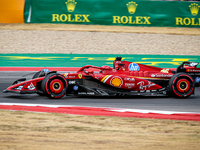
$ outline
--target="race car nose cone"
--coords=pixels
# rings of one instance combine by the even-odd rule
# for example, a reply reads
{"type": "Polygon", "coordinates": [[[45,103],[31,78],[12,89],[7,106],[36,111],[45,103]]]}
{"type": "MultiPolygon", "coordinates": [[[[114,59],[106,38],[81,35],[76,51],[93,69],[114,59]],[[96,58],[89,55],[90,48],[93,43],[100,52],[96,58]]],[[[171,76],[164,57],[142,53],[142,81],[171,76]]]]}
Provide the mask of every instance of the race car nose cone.
{"type": "Polygon", "coordinates": [[[8,90],[3,90],[3,93],[6,93],[7,91],[8,90]]]}

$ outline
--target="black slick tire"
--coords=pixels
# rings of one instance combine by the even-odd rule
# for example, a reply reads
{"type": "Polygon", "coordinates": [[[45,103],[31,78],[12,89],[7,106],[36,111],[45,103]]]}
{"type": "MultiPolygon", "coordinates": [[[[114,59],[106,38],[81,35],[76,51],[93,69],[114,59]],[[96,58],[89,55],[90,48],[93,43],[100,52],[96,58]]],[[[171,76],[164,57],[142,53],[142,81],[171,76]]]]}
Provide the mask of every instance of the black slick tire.
{"type": "Polygon", "coordinates": [[[48,74],[44,79],[41,84],[41,88],[45,95],[49,97],[49,98],[56,99],[63,97],[66,93],[67,89],[68,86],[67,81],[63,75],[56,73],[50,73],[52,74],[48,74]]]}
{"type": "Polygon", "coordinates": [[[169,84],[169,90],[172,95],[176,97],[179,97],[184,98],[188,97],[195,92],[194,91],[195,86],[194,81],[192,77],[186,73],[178,73],[176,74],[170,79],[169,84]]]}

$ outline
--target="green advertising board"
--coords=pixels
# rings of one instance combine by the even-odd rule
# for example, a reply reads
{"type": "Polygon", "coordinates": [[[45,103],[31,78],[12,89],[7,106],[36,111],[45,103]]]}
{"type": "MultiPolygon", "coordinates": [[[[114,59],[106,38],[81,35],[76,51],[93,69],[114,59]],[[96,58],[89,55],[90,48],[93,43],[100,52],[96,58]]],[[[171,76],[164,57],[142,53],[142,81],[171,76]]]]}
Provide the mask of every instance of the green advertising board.
{"type": "Polygon", "coordinates": [[[113,61],[115,60],[116,56],[121,56],[123,60],[147,65],[152,66],[164,68],[177,68],[183,61],[200,62],[200,55],[150,55],[128,54],[0,54],[0,67],[81,67],[85,65],[89,65],[100,66],[98,67],[105,65],[112,67],[113,67],[113,61]]]}
{"type": "Polygon", "coordinates": [[[200,6],[200,2],[174,1],[149,1],[133,0],[135,1],[127,0],[26,0],[25,9],[25,22],[36,23],[52,23],[75,24],[88,24],[111,25],[119,25],[136,26],[140,26],[179,27],[200,27],[200,15],[199,10],[200,6]]]}

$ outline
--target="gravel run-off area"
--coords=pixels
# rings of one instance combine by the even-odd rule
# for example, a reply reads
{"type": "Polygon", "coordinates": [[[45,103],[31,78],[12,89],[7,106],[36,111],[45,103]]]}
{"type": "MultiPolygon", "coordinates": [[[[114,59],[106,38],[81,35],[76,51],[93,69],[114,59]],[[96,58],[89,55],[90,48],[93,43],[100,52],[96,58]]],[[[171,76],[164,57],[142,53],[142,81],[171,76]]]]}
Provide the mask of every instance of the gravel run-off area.
{"type": "MultiPolygon", "coordinates": [[[[130,32],[131,28],[129,28],[129,31],[123,32],[113,32],[107,31],[102,29],[101,32],[93,30],[83,31],[82,32],[78,25],[76,31],[74,27],[72,31],[68,30],[55,30],[56,26],[52,28],[41,30],[35,29],[34,27],[30,29],[20,28],[22,29],[14,28],[1,28],[3,26],[0,26],[0,53],[4,54],[9,53],[54,53],[77,54],[150,54],[173,55],[200,55],[200,35],[185,35],[183,30],[183,34],[174,34],[153,33],[150,31],[154,28],[145,28],[145,33],[141,32],[137,32],[137,28],[133,28],[136,32],[130,32]]],[[[88,26],[89,29],[92,26],[88,26]]],[[[196,31],[200,31],[197,28],[196,31]]]]}

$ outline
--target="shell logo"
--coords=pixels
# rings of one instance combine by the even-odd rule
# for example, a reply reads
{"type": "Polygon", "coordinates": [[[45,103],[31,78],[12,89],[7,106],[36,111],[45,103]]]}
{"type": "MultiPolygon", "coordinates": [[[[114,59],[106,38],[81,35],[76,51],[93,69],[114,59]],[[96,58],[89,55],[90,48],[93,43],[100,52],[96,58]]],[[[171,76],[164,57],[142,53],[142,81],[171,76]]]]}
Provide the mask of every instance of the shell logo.
{"type": "Polygon", "coordinates": [[[115,87],[119,87],[123,84],[123,80],[119,77],[113,77],[110,82],[111,85],[115,87]]]}

